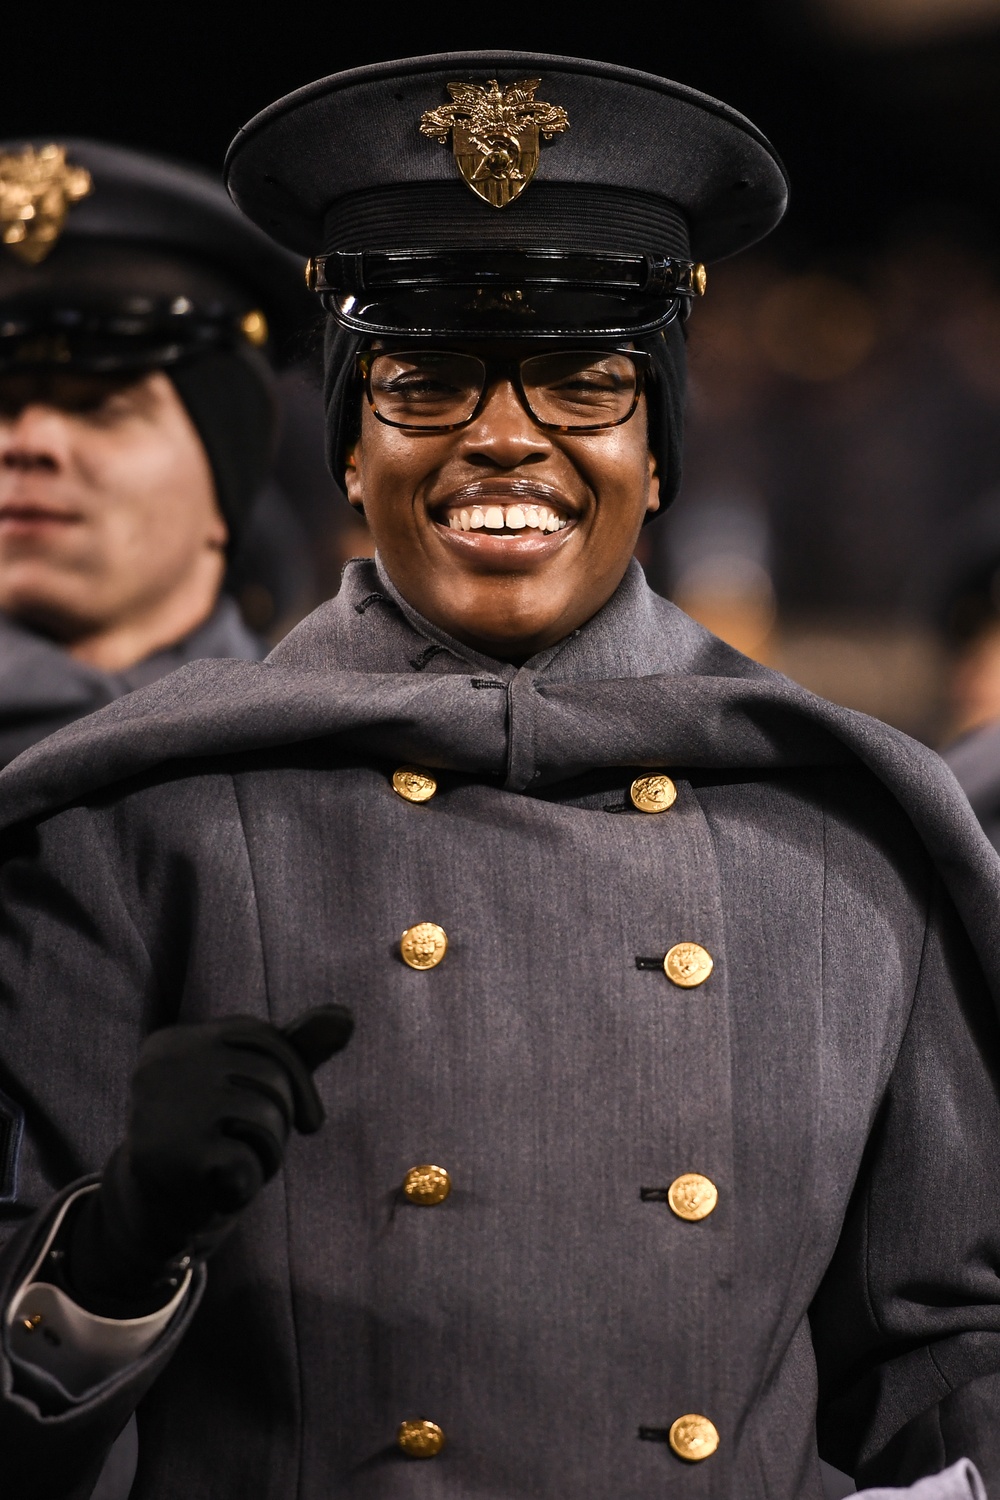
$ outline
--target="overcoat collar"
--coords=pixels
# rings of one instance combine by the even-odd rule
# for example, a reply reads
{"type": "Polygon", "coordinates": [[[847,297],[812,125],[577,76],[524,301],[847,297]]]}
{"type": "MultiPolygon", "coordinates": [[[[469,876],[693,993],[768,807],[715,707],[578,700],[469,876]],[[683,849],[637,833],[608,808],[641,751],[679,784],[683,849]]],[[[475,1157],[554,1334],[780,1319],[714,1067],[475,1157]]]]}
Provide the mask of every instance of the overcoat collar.
{"type": "Polygon", "coordinates": [[[58,644],[0,614],[0,721],[43,714],[88,712],[138,688],[145,686],[188,662],[210,656],[256,660],[262,655],[258,642],[243,625],[235,601],[223,595],[207,621],[174,645],[159,650],[125,671],[110,674],[79,661],[58,644]]]}

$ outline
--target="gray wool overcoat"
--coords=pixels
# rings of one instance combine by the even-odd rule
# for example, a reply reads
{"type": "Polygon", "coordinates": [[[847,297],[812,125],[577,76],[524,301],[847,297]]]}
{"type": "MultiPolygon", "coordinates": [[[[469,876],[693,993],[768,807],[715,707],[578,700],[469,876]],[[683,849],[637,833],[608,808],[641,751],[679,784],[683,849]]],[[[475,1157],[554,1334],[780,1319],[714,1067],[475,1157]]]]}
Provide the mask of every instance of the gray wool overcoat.
{"type": "Polygon", "coordinates": [[[907,1483],[967,1454],[1000,1496],[1000,1041],[1000,865],[939,758],[883,725],[825,703],[731,651],[647,589],[635,564],[611,602],[579,633],[519,668],[475,656],[416,617],[369,562],[351,564],[342,589],[262,663],[194,664],[38,746],[0,777],[4,860],[0,877],[0,1083],[10,1118],[4,1224],[0,1288],[6,1306],[52,1219],[51,1199],[99,1169],[123,1131],[129,1074],[144,1035],[160,1025],[241,1011],[281,1023],[329,998],[353,1007],[356,1036],[317,1076],[329,1119],[319,1135],[292,1140],[285,1169],[261,1194],[161,1340],[137,1363],[75,1400],[20,1359],[7,1336],[0,1374],[0,1489],[7,1500],[83,1498],[113,1437],[138,1404],[140,1500],[819,1500],[817,1437],[824,1457],[868,1483],[907,1483]],[[687,1171],[715,1182],[719,1206],[699,1223],[677,1218],[655,1194],[687,1171]],[[683,1413],[707,1415],[722,1438],[714,1457],[686,1465],[662,1439],[683,1413]],[[699,942],[715,961],[705,984],[682,990],[649,963],[679,941],[699,942]],[[400,932],[425,919],[448,933],[445,961],[421,973],[400,962],[400,932]],[[670,812],[649,816],[630,805],[629,782],[643,767],[669,771],[680,793],[670,812]],[[437,1207],[415,1206],[399,1192],[409,1167],[443,1165],[454,1189],[437,1207]],[[394,1437],[407,1419],[436,1421],[447,1443],[435,1459],[406,1459],[394,1437]],[[419,806],[394,794],[390,774],[403,762],[436,768],[439,792],[419,806]]]}

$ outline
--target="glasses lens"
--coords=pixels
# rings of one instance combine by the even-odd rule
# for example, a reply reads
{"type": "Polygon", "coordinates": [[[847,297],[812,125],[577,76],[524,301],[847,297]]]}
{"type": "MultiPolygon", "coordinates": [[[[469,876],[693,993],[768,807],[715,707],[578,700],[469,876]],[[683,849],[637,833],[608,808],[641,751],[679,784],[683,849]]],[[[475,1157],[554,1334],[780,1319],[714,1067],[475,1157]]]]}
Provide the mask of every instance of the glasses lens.
{"type": "Polygon", "coordinates": [[[377,354],[370,365],[370,387],[372,401],[377,414],[392,424],[416,427],[445,427],[468,420],[475,410],[484,386],[485,366],[473,356],[443,351],[418,351],[377,354]]]}
{"type": "Polygon", "coordinates": [[[602,351],[566,351],[530,357],[521,363],[521,375],[525,395],[534,414],[540,421],[572,429],[615,425],[629,414],[634,404],[638,378],[635,364],[626,355],[602,351]]]}

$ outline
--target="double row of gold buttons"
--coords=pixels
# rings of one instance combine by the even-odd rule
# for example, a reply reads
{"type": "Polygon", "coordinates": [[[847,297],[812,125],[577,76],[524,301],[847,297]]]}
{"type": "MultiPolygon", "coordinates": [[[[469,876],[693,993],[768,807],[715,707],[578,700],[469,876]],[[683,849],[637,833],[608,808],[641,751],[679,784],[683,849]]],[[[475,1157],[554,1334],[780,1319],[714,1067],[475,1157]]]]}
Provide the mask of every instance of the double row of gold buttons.
{"type": "MultiPolygon", "coordinates": [[[[695,1223],[709,1216],[718,1204],[718,1190],[711,1180],[698,1173],[684,1173],[670,1184],[666,1203],[677,1217],[695,1223]]],[[[677,1456],[691,1463],[710,1457],[719,1447],[719,1433],[708,1417],[689,1412],[676,1419],[669,1429],[668,1442],[677,1456]]],[[[448,940],[444,929],[434,922],[420,922],[405,930],[400,941],[400,956],[409,967],[421,971],[435,968],[447,954],[448,940]]],[[[664,972],[671,982],[683,988],[697,987],[710,977],[714,964],[709,952],[696,942],[676,943],[664,956],[664,972]]],[[[443,1203],[452,1189],[448,1170],[431,1163],[411,1168],[403,1182],[403,1195],[415,1205],[429,1207],[443,1203]]],[[[677,788],[669,776],[652,773],[632,781],[629,798],[637,811],[657,815],[669,810],[677,799],[677,788]]],[[[442,1451],[446,1437],[438,1424],[423,1419],[403,1421],[397,1432],[398,1447],[411,1458],[433,1458],[442,1451]]],[[[414,803],[423,803],[435,796],[438,781],[429,773],[416,767],[401,767],[393,773],[392,786],[400,797],[414,803]]]]}

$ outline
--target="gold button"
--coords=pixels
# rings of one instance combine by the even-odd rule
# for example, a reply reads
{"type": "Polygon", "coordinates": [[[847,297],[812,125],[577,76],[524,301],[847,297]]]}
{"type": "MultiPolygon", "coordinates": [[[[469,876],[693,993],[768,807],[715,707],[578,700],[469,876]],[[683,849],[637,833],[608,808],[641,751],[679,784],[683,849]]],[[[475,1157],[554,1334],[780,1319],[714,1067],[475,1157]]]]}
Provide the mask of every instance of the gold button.
{"type": "Polygon", "coordinates": [[[633,804],[638,810],[648,813],[661,813],[669,809],[677,799],[677,789],[671,778],[661,774],[640,777],[633,781],[630,787],[630,797],[633,804]]]}
{"type": "Polygon", "coordinates": [[[448,1172],[442,1167],[430,1163],[411,1168],[404,1177],[403,1190],[404,1194],[409,1201],[422,1206],[434,1206],[443,1202],[448,1196],[451,1190],[451,1180],[448,1172]]]}
{"type": "Polygon", "coordinates": [[[437,791],[437,781],[433,776],[417,768],[408,766],[397,769],[392,775],[392,787],[399,796],[412,803],[422,803],[431,799],[437,791]]]}
{"type": "Polygon", "coordinates": [[[438,965],[444,957],[447,950],[448,942],[445,932],[439,925],[431,922],[421,922],[406,930],[401,936],[400,951],[404,962],[410,967],[417,970],[428,970],[438,965]]]}
{"type": "Polygon", "coordinates": [[[699,1173],[687,1173],[675,1178],[668,1190],[668,1204],[672,1211],[681,1219],[692,1222],[696,1222],[705,1218],[713,1212],[718,1202],[718,1192],[714,1182],[699,1173]]]}
{"type": "Polygon", "coordinates": [[[716,1452],[720,1441],[719,1434],[715,1426],[708,1418],[698,1414],[685,1414],[674,1421],[669,1431],[669,1443],[675,1454],[688,1462],[698,1462],[710,1457],[716,1452]]]}
{"type": "Polygon", "coordinates": [[[432,1458],[441,1452],[445,1442],[444,1432],[436,1423],[426,1420],[408,1420],[401,1423],[397,1432],[397,1445],[408,1457],[423,1459],[432,1458]]]}
{"type": "Polygon", "coordinates": [[[674,945],[666,954],[663,963],[666,976],[675,984],[684,988],[697,987],[706,981],[713,971],[714,962],[707,950],[697,943],[689,942],[682,942],[674,945]]]}

